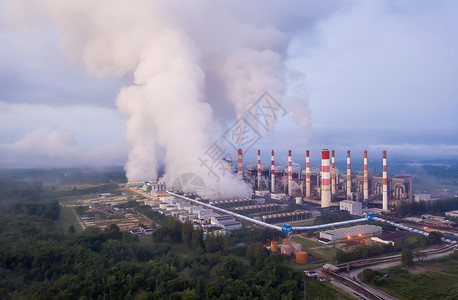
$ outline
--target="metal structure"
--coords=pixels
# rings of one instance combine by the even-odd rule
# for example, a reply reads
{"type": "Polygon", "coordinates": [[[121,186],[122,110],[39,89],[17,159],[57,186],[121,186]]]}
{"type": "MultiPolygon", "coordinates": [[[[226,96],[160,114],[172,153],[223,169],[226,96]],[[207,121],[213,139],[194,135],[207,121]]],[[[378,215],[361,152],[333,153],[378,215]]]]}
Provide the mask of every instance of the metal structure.
{"type": "Polygon", "coordinates": [[[238,160],[237,171],[237,175],[240,180],[243,180],[243,162],[242,149],[238,149],[238,160]]]}
{"type": "Polygon", "coordinates": [[[347,198],[348,200],[352,200],[351,185],[351,176],[350,159],[350,150],[348,150],[347,153],[347,173],[346,175],[347,179],[346,184],[347,194],[347,198]]]}
{"type": "Polygon", "coordinates": [[[288,196],[292,197],[292,179],[293,181],[292,174],[292,167],[291,154],[291,150],[289,150],[288,153],[288,179],[287,177],[288,183],[288,196]]]}
{"type": "MultiPolygon", "coordinates": [[[[427,236],[429,235],[429,232],[426,232],[400,224],[385,220],[381,218],[372,215],[368,215],[364,218],[356,219],[345,221],[326,224],[320,225],[309,226],[295,227],[291,227],[292,231],[300,231],[320,229],[325,228],[345,225],[368,221],[374,220],[387,223],[393,226],[409,231],[418,233],[427,236]]],[[[200,206],[206,207],[212,209],[221,213],[233,216],[235,218],[249,222],[260,226],[277,230],[282,231],[283,228],[275,225],[270,224],[239,214],[208,204],[200,202],[200,201],[168,191],[167,190],[167,194],[171,195],[196,204],[200,206]]],[[[447,243],[455,244],[456,242],[452,240],[448,239],[442,238],[443,241],[447,243]]]]}
{"type": "Polygon", "coordinates": [[[260,150],[258,150],[258,154],[257,169],[257,188],[260,189],[261,179],[261,165],[260,150]]]}
{"type": "Polygon", "coordinates": [[[388,195],[387,176],[386,155],[386,150],[383,150],[383,187],[382,202],[382,206],[383,210],[388,210],[388,195]]]}
{"type": "Polygon", "coordinates": [[[329,207],[331,202],[330,178],[330,173],[329,154],[329,150],[327,149],[323,149],[322,154],[322,166],[321,187],[321,206],[322,208],[329,207]]]}
{"type": "Polygon", "coordinates": [[[332,150],[331,171],[331,195],[335,195],[336,189],[336,181],[335,164],[335,152],[336,151],[332,150]]]}
{"type": "Polygon", "coordinates": [[[306,150],[306,197],[310,197],[311,191],[310,192],[311,187],[310,172],[309,152],[309,151],[310,150],[306,150]]]}
{"type": "Polygon", "coordinates": [[[274,193],[275,193],[275,171],[274,154],[274,150],[272,150],[271,157],[271,192],[274,193]]]}
{"type": "Polygon", "coordinates": [[[363,193],[363,198],[364,200],[368,200],[369,196],[368,189],[368,173],[367,156],[367,150],[364,150],[364,174],[363,193]]]}

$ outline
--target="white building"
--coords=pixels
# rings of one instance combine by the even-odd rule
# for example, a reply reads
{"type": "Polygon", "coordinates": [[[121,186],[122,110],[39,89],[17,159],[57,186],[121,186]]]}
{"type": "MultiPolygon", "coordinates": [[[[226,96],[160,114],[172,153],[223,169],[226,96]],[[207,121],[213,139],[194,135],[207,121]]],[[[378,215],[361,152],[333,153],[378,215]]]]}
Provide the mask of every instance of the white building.
{"type": "Polygon", "coordinates": [[[458,210],[453,211],[445,212],[445,215],[449,217],[453,217],[458,218],[458,210]]]}
{"type": "Polygon", "coordinates": [[[286,201],[287,199],[286,193],[271,193],[270,197],[273,199],[277,200],[286,201]]]}
{"type": "Polygon", "coordinates": [[[431,200],[431,195],[429,194],[415,194],[414,197],[414,201],[418,202],[421,201],[431,201],[432,199],[431,200]]]}
{"type": "Polygon", "coordinates": [[[340,210],[345,210],[349,211],[350,214],[355,215],[361,215],[363,211],[362,210],[362,203],[360,202],[348,200],[342,200],[344,201],[340,201],[340,210]]]}
{"type": "Polygon", "coordinates": [[[269,190],[255,190],[255,192],[254,192],[256,196],[260,196],[265,197],[263,196],[268,196],[270,192],[269,190]]]}
{"type": "Polygon", "coordinates": [[[195,212],[193,213],[197,213],[198,218],[201,219],[207,218],[211,218],[214,214],[212,209],[200,209],[202,210],[198,210],[195,212]]]}
{"type": "Polygon", "coordinates": [[[351,238],[377,234],[382,232],[382,227],[373,225],[358,225],[353,227],[334,229],[336,230],[329,230],[320,232],[320,239],[323,239],[331,241],[341,240],[351,238]]]}
{"type": "Polygon", "coordinates": [[[211,224],[215,226],[220,227],[226,230],[235,230],[240,229],[242,228],[242,224],[234,219],[232,216],[226,215],[216,215],[211,218],[211,224]]]}

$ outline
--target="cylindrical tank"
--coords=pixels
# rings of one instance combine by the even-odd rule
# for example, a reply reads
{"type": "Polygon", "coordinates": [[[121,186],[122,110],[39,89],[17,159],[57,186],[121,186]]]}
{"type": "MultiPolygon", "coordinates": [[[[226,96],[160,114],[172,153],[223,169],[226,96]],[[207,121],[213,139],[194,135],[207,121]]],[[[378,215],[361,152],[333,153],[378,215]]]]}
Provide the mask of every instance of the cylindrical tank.
{"type": "Polygon", "coordinates": [[[289,245],[290,243],[289,239],[283,239],[282,242],[283,245],[289,245]]]}
{"type": "Polygon", "coordinates": [[[274,252],[278,252],[278,242],[276,241],[271,241],[271,251],[274,252]]]}
{"type": "Polygon", "coordinates": [[[296,263],[300,264],[304,264],[307,263],[308,259],[308,253],[304,251],[297,251],[296,254],[296,263]]]}
{"type": "Polygon", "coordinates": [[[281,249],[281,253],[286,255],[291,256],[292,251],[292,247],[289,245],[284,245],[286,244],[282,245],[281,249]]]}

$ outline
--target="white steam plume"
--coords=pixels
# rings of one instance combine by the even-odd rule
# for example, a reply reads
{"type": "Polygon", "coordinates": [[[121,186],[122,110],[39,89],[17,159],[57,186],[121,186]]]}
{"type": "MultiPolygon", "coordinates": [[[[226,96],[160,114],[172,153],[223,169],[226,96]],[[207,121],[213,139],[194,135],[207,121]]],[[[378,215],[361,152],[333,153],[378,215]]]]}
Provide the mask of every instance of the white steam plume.
{"type": "MultiPolygon", "coordinates": [[[[261,26],[237,19],[228,7],[222,8],[210,1],[197,1],[190,4],[171,4],[167,1],[150,2],[145,0],[132,1],[110,0],[94,1],[90,0],[48,1],[24,1],[20,7],[34,13],[38,12],[56,25],[60,33],[62,49],[77,63],[81,62],[89,74],[95,76],[122,76],[132,78],[132,82],[121,89],[116,102],[121,112],[128,117],[126,138],[132,146],[125,169],[129,180],[154,179],[157,175],[159,147],[165,149],[165,181],[170,184],[182,173],[194,173],[203,177],[209,197],[226,197],[245,196],[251,194],[248,186],[229,175],[221,177],[219,181],[202,166],[198,160],[212,143],[212,127],[225,126],[214,119],[226,121],[243,115],[251,103],[255,101],[266,91],[280,100],[286,89],[284,84],[286,51],[290,37],[272,26],[261,26]]],[[[239,11],[245,4],[241,1],[238,8],[232,11],[239,11]]]]}

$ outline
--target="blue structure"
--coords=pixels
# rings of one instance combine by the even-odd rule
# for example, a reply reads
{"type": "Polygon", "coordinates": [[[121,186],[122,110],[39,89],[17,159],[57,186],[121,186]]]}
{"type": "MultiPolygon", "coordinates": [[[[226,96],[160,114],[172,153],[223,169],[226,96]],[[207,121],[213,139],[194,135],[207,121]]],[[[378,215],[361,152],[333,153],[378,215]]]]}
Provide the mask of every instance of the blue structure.
{"type": "Polygon", "coordinates": [[[282,231],[287,234],[290,234],[292,231],[292,226],[285,224],[284,224],[282,228],[282,231]]]}

